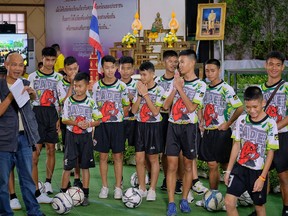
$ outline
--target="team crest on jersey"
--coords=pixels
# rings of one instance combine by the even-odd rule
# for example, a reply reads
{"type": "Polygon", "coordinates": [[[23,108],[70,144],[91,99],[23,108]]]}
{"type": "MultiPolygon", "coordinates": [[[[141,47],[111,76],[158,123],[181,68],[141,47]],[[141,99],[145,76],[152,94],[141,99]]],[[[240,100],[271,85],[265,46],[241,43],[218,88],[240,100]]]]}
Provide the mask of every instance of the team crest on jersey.
{"type": "Polygon", "coordinates": [[[242,148],[238,162],[240,165],[244,164],[251,167],[255,167],[255,161],[260,155],[257,151],[257,149],[258,145],[253,143],[249,141],[246,141],[243,146],[242,148]]]}
{"type": "Polygon", "coordinates": [[[116,106],[115,102],[107,101],[106,100],[100,110],[100,112],[101,112],[103,116],[102,118],[102,122],[104,122],[109,121],[107,120],[113,121],[117,120],[117,115],[119,111],[116,106]]]}
{"type": "Polygon", "coordinates": [[[183,98],[179,98],[175,103],[172,110],[172,116],[174,120],[174,121],[181,120],[188,120],[189,118],[187,114],[188,114],[188,111],[182,99],[183,98]]]}
{"type": "Polygon", "coordinates": [[[76,121],[77,125],[74,125],[72,129],[72,132],[76,134],[80,134],[84,133],[85,130],[84,130],[78,126],[77,126],[79,122],[85,121],[87,119],[83,116],[77,116],[75,119],[75,123],[76,121]]]}
{"type": "Polygon", "coordinates": [[[141,122],[145,122],[150,121],[148,122],[155,121],[156,121],[156,119],[153,115],[150,109],[147,104],[146,102],[141,108],[140,113],[141,122]]]}
{"type": "Polygon", "coordinates": [[[278,122],[282,120],[282,116],[278,114],[278,107],[273,105],[269,105],[266,111],[267,114],[271,117],[277,122],[278,122]]]}
{"type": "Polygon", "coordinates": [[[46,89],[43,93],[40,99],[40,105],[43,106],[50,106],[54,104],[56,100],[56,97],[55,99],[54,94],[52,90],[50,89],[46,89]]]}
{"type": "Polygon", "coordinates": [[[218,114],[215,110],[215,105],[210,103],[205,106],[204,114],[204,118],[206,127],[207,127],[212,124],[214,125],[218,125],[219,122],[217,120],[218,114]]]}

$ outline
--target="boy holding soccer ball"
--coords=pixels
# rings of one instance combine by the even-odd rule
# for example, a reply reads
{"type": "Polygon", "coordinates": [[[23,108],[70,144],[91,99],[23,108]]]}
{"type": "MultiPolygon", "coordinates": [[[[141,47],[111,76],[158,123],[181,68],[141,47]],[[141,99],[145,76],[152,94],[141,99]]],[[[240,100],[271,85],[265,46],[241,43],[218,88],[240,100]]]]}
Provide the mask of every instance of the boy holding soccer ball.
{"type": "Polygon", "coordinates": [[[71,170],[76,167],[77,163],[79,164],[79,168],[82,169],[83,190],[85,198],[82,205],[86,207],[89,203],[88,199],[89,191],[89,185],[90,175],[89,168],[95,167],[95,163],[93,153],[92,128],[98,126],[103,115],[98,110],[96,106],[95,101],[86,94],[89,82],[89,75],[85,73],[77,73],[73,82],[75,94],[74,94],[65,100],[63,109],[62,122],[67,125],[64,159],[64,170],[62,176],[62,184],[61,191],[66,193],[71,170]]]}
{"type": "Polygon", "coordinates": [[[265,113],[263,109],[265,102],[260,88],[254,86],[246,88],[244,95],[245,106],[247,114],[241,115],[238,119],[232,134],[234,141],[227,170],[224,179],[226,185],[228,186],[225,198],[225,204],[227,211],[227,215],[238,215],[236,205],[237,199],[241,194],[247,190],[251,197],[254,203],[257,216],[262,216],[266,215],[266,211],[265,207],[267,192],[267,175],[274,156],[274,150],[279,149],[278,132],[276,122],[265,113]]]}

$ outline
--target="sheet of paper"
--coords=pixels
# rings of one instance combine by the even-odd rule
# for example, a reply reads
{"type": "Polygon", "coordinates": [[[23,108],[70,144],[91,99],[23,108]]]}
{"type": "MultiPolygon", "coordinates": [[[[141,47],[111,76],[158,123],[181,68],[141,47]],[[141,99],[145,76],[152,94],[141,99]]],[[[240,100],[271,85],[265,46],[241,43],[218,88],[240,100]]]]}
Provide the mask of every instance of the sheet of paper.
{"type": "Polygon", "coordinates": [[[20,108],[21,108],[28,102],[30,98],[28,93],[26,90],[23,94],[24,85],[22,80],[21,79],[17,79],[15,83],[9,88],[11,92],[19,107],[20,108]]]}

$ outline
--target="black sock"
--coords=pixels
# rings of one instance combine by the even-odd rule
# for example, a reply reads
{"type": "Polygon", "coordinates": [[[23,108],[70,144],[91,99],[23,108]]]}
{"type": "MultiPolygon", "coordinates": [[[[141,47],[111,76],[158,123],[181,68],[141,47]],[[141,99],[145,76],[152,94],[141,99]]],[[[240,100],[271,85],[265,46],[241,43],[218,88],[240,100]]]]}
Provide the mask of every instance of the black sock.
{"type": "Polygon", "coordinates": [[[193,187],[199,180],[198,177],[197,179],[193,179],[192,184],[193,187]]]}
{"type": "Polygon", "coordinates": [[[80,178],[76,178],[75,177],[74,182],[80,182],[80,178]]]}
{"type": "Polygon", "coordinates": [[[13,198],[17,198],[16,193],[12,193],[14,194],[10,194],[10,200],[15,199],[13,198]]]}
{"type": "Polygon", "coordinates": [[[148,176],[150,180],[151,178],[151,172],[148,172],[148,176]]]}
{"type": "Polygon", "coordinates": [[[61,188],[60,191],[64,193],[67,191],[67,188],[61,188]]]}
{"type": "Polygon", "coordinates": [[[36,198],[40,196],[41,194],[40,190],[38,188],[35,192],[35,196],[36,198]]]}
{"type": "Polygon", "coordinates": [[[51,183],[51,179],[46,178],[45,182],[51,183]]]}
{"type": "Polygon", "coordinates": [[[87,199],[89,195],[89,188],[82,188],[82,189],[84,193],[84,195],[87,199]]]}

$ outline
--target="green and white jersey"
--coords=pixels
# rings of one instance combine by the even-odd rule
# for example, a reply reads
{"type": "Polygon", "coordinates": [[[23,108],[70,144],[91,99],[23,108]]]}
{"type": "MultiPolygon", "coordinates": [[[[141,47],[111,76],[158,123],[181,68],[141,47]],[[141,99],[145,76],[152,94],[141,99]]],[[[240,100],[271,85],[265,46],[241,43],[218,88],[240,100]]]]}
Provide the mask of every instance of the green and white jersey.
{"type": "MultiPolygon", "coordinates": [[[[137,122],[151,123],[160,122],[162,121],[162,117],[160,113],[160,111],[157,116],[153,116],[153,115],[150,109],[147,104],[145,99],[142,96],[141,100],[137,113],[135,114],[137,122]]],[[[162,98],[164,93],[164,89],[160,86],[155,83],[155,84],[152,88],[148,89],[148,94],[153,104],[157,107],[162,107],[163,105],[163,100],[162,98]]],[[[138,96],[138,92],[137,92],[134,97],[133,102],[134,104],[137,100],[138,96]]]]}
{"type": "Polygon", "coordinates": [[[204,124],[204,129],[217,129],[221,124],[226,122],[230,119],[236,108],[237,108],[243,105],[241,101],[235,93],[234,89],[229,85],[223,81],[215,86],[211,86],[207,85],[205,96],[203,102],[204,106],[203,110],[204,124]]]}
{"type": "Polygon", "coordinates": [[[128,96],[128,92],[127,87],[125,83],[119,80],[117,80],[112,84],[107,85],[101,80],[100,80],[93,85],[92,93],[92,97],[95,101],[99,110],[102,114],[103,115],[102,122],[106,123],[107,122],[122,122],[124,118],[124,115],[123,106],[129,106],[130,102],[128,96]]]}
{"type": "Polygon", "coordinates": [[[64,98],[65,98],[70,87],[71,83],[66,80],[64,78],[58,82],[57,85],[57,91],[59,102],[62,107],[64,100],[64,98]]]}
{"type": "Polygon", "coordinates": [[[51,74],[44,74],[38,70],[29,75],[28,80],[30,81],[30,85],[36,92],[36,99],[32,101],[32,105],[35,106],[54,106],[56,109],[59,114],[59,104],[57,92],[57,83],[62,79],[63,79],[62,75],[58,73],[53,71],[51,74]]]}
{"type": "MultiPolygon", "coordinates": [[[[189,113],[183,101],[178,92],[177,92],[173,100],[173,101],[169,117],[169,122],[171,122],[177,124],[185,124],[192,123],[194,124],[198,122],[198,118],[197,114],[198,108],[194,111],[191,113],[189,113]]],[[[203,99],[205,94],[206,88],[206,84],[198,78],[197,78],[191,81],[186,81],[185,80],[183,89],[185,93],[190,100],[192,102],[199,105],[197,106],[203,106],[203,99]]],[[[167,98],[172,91],[174,87],[173,86],[173,82],[172,82],[168,91],[165,92],[164,98],[167,98]]]]}
{"type": "MultiPolygon", "coordinates": [[[[73,98],[73,96],[71,96],[65,100],[63,110],[62,120],[69,120],[78,122],[85,121],[91,122],[92,120],[96,121],[102,118],[102,115],[97,108],[94,100],[90,97],[86,96],[86,98],[80,101],[73,98]]],[[[90,127],[85,130],[77,126],[73,125],[67,125],[67,129],[72,132],[76,134],[83,134],[92,132],[93,127],[90,127]]]]}
{"type": "MultiPolygon", "coordinates": [[[[288,82],[286,82],[280,86],[273,98],[269,104],[266,110],[266,113],[276,121],[277,123],[285,118],[288,114],[288,82]]],[[[262,84],[260,87],[263,93],[264,100],[268,101],[270,97],[274,90],[277,86],[282,80],[280,80],[280,81],[272,86],[267,86],[266,84],[262,84]]],[[[283,133],[288,131],[288,125],[287,125],[278,131],[280,132],[278,133],[283,133]]]]}
{"type": "MultiPolygon", "coordinates": [[[[170,88],[170,86],[174,79],[174,77],[170,78],[171,79],[166,79],[164,75],[163,76],[157,77],[155,80],[156,83],[163,88],[165,92],[170,88]]],[[[163,113],[169,113],[169,110],[164,110],[161,108],[160,112],[163,113]]]]}
{"type": "MultiPolygon", "coordinates": [[[[131,78],[131,80],[127,83],[126,84],[128,92],[128,97],[130,102],[129,107],[129,111],[131,110],[133,99],[136,93],[136,89],[137,81],[131,78]]],[[[133,115],[126,116],[125,115],[124,120],[135,120],[135,116],[133,115]]],[[[130,114],[132,113],[130,112],[129,112],[130,114]]]]}
{"type": "Polygon", "coordinates": [[[241,165],[249,168],[255,170],[262,170],[264,166],[265,160],[265,154],[267,150],[275,150],[279,149],[278,134],[277,126],[275,121],[267,115],[259,122],[253,122],[248,114],[244,114],[237,119],[235,127],[232,134],[232,138],[236,141],[240,141],[240,151],[237,157],[237,162],[241,165]]]}

